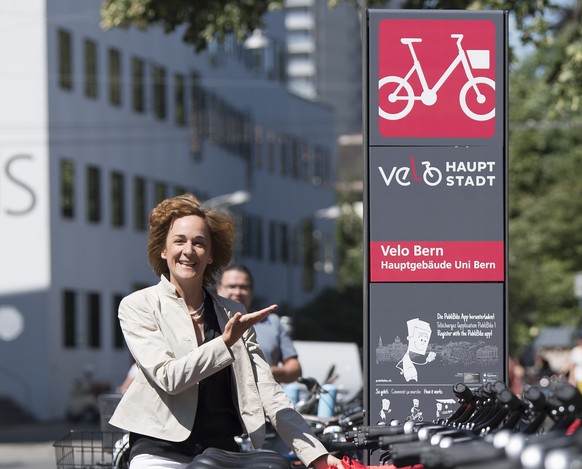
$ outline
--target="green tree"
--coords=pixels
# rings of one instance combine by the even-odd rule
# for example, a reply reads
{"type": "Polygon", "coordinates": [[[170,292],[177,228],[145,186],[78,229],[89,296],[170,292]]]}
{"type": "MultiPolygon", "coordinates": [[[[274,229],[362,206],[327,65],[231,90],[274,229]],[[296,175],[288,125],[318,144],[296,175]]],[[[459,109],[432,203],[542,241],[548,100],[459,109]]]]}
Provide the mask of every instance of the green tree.
{"type": "MultiPolygon", "coordinates": [[[[241,40],[254,30],[263,26],[263,17],[268,11],[283,7],[283,0],[199,0],[195,1],[171,0],[103,0],[101,10],[102,25],[105,29],[134,27],[144,29],[153,26],[161,26],[165,32],[183,30],[183,41],[194,45],[197,51],[204,50],[213,39],[222,40],[229,34],[233,34],[241,40]]],[[[405,0],[401,8],[429,9],[507,10],[512,13],[522,42],[541,46],[549,44],[553,39],[555,31],[561,31],[567,35],[559,60],[555,62],[550,92],[554,99],[550,106],[557,110],[577,111],[581,105],[582,87],[582,0],[576,0],[572,6],[566,7],[552,0],[405,0]]],[[[386,0],[327,0],[330,8],[343,1],[354,4],[359,10],[386,6],[386,0]]]]}
{"type": "MultiPolygon", "coordinates": [[[[151,26],[161,26],[167,34],[183,27],[183,42],[193,44],[197,51],[204,50],[213,39],[222,40],[228,35],[233,34],[241,40],[254,30],[263,26],[263,17],[268,11],[281,8],[284,0],[198,0],[194,1],[174,0],[103,0],[101,10],[101,24],[104,29],[135,27],[139,29],[145,29],[151,26]]],[[[377,0],[371,0],[364,2],[357,0],[343,0],[362,6],[378,6],[386,2],[377,0]]],[[[333,7],[339,0],[328,0],[328,6],[333,7]]]]}
{"type": "Polygon", "coordinates": [[[342,208],[342,212],[336,222],[338,254],[338,287],[341,293],[344,288],[357,287],[361,289],[363,280],[363,261],[364,257],[363,246],[364,242],[363,229],[363,221],[361,217],[355,209],[355,205],[361,202],[361,193],[351,191],[338,193],[338,205],[342,208]]]}
{"type": "Polygon", "coordinates": [[[179,28],[184,28],[183,41],[194,45],[197,51],[204,50],[213,38],[222,39],[229,34],[235,34],[242,39],[248,32],[258,28],[262,25],[262,18],[270,9],[282,7],[283,0],[198,0],[194,1],[172,0],[103,0],[101,10],[102,26],[106,29],[119,27],[124,28],[133,27],[144,29],[154,26],[161,26],[166,33],[173,32],[179,28]]]}
{"type": "Polygon", "coordinates": [[[335,289],[327,289],[311,302],[296,312],[293,317],[294,339],[301,340],[334,341],[355,342],[362,347],[363,341],[363,296],[362,283],[345,287],[339,291],[335,289]]]}
{"type": "Polygon", "coordinates": [[[580,326],[579,311],[573,292],[573,280],[575,272],[582,270],[582,182],[580,178],[582,172],[582,113],[564,109],[558,111],[555,105],[556,97],[553,85],[556,68],[563,59],[563,42],[568,40],[568,30],[539,49],[513,71],[510,76],[509,189],[509,325],[510,349],[517,352],[530,341],[529,330],[530,326],[557,325],[580,326]]]}
{"type": "Polygon", "coordinates": [[[363,275],[364,255],[363,248],[364,244],[363,221],[355,208],[356,204],[361,203],[361,191],[347,190],[338,193],[337,205],[342,208],[340,216],[336,219],[337,241],[337,267],[338,285],[337,289],[327,289],[311,302],[294,312],[294,338],[299,340],[338,341],[354,342],[361,346],[363,345],[363,275]]]}

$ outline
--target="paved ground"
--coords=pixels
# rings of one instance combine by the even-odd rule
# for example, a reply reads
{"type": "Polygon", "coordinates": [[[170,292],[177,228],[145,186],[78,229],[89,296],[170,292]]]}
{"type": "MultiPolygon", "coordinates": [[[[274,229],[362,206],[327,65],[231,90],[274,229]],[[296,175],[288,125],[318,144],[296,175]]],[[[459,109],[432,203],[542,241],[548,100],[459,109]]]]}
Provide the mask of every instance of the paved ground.
{"type": "MultiPolygon", "coordinates": [[[[53,469],[57,467],[55,457],[54,442],[68,434],[71,429],[93,431],[99,431],[99,425],[79,425],[66,422],[49,422],[47,423],[17,424],[0,426],[0,469],[53,469]]],[[[71,467],[64,467],[61,469],[74,469],[71,467]]]]}

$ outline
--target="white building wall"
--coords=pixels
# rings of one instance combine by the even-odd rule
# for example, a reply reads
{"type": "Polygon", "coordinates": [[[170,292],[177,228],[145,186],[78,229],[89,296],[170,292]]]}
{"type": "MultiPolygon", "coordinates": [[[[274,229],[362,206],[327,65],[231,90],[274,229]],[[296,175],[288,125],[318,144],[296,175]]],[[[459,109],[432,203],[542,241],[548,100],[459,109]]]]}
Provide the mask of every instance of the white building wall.
{"type": "Polygon", "coordinates": [[[12,395],[38,409],[50,406],[50,392],[46,392],[46,385],[35,390],[35,383],[48,383],[50,375],[48,360],[50,356],[50,342],[46,332],[51,323],[46,313],[47,293],[50,283],[50,265],[51,259],[49,221],[49,171],[46,69],[44,49],[44,40],[46,32],[45,5],[41,0],[26,2],[0,1],[0,125],[0,394],[12,395]]]}
{"type": "Polygon", "coordinates": [[[335,286],[335,272],[315,271],[314,288],[307,291],[302,288],[303,264],[269,260],[269,221],[300,228],[303,219],[309,219],[329,239],[333,238],[334,222],[314,218],[315,211],[335,204],[332,179],[321,185],[287,176],[252,163],[205,139],[199,160],[191,155],[192,129],[174,124],[173,73],[183,73],[188,79],[194,71],[200,76],[200,85],[234,109],[248,113],[252,122],[277,135],[289,135],[329,151],[329,173],[332,178],[335,157],[332,109],[292,96],[283,85],[257,77],[234,58],[218,53],[213,62],[208,54],[195,55],[193,47],[183,44],[179,35],[166,36],[156,29],[145,32],[118,30],[103,32],[99,27],[99,1],[54,0],[22,2],[27,7],[17,7],[11,0],[0,0],[0,10],[12,12],[0,15],[0,34],[13,33],[0,46],[6,70],[21,70],[21,74],[7,84],[8,74],[0,73],[0,96],[17,100],[10,112],[4,106],[0,107],[0,126],[13,131],[0,133],[0,211],[4,217],[8,209],[30,201],[29,184],[35,191],[34,228],[19,229],[16,235],[3,228],[0,234],[1,263],[0,320],[13,317],[1,312],[16,309],[23,321],[22,331],[15,337],[0,336],[0,395],[8,395],[43,420],[65,416],[73,381],[90,365],[96,379],[115,386],[122,381],[130,363],[127,349],[114,346],[114,331],[116,318],[115,297],[131,292],[137,286],[157,282],[146,260],[146,232],[133,227],[133,181],[136,176],[143,177],[147,187],[147,212],[154,204],[154,184],[166,183],[169,197],[182,187],[208,198],[243,189],[251,194],[250,202],[231,210],[263,219],[262,258],[239,256],[235,259],[248,265],[255,275],[257,295],[267,303],[284,303],[297,308],[316,296],[323,288],[335,286]],[[146,112],[135,114],[131,106],[132,86],[130,61],[135,55],[146,62],[146,112]],[[95,224],[87,222],[87,166],[99,167],[101,178],[101,220],[95,224]],[[96,99],[86,97],[83,86],[85,74],[83,40],[95,41],[98,53],[98,91],[96,99]],[[152,113],[151,66],[163,66],[166,71],[167,119],[159,120],[152,113]],[[73,87],[66,91],[59,83],[59,51],[58,36],[60,29],[70,33],[72,40],[73,87]],[[120,51],[122,67],[122,98],[120,107],[110,105],[108,93],[108,49],[113,47],[120,51]],[[63,217],[61,203],[61,163],[64,158],[74,163],[74,217],[63,217]],[[124,174],[125,222],[121,227],[111,226],[111,172],[124,174]],[[75,347],[64,346],[64,291],[74,292],[77,322],[75,347]],[[100,303],[100,345],[94,348],[89,345],[87,302],[89,293],[97,293],[100,303]],[[38,155],[38,169],[6,176],[6,157],[22,152],[38,155]],[[14,277],[30,282],[28,289],[20,289],[10,283],[14,277]],[[4,54],[16,45],[20,53],[4,54]],[[27,31],[19,22],[33,23],[27,31]],[[18,185],[18,177],[31,178],[18,185]]]}

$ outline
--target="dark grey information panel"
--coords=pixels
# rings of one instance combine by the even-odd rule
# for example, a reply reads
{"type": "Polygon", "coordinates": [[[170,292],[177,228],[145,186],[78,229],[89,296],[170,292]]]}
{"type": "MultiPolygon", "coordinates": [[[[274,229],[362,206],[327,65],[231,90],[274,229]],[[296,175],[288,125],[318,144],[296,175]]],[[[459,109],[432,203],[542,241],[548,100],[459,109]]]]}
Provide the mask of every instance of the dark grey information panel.
{"type": "Polygon", "coordinates": [[[388,422],[392,419],[428,421],[449,416],[455,406],[452,384],[462,382],[473,388],[483,383],[503,379],[504,341],[503,325],[504,319],[503,285],[494,283],[470,284],[444,283],[384,283],[370,285],[370,333],[372,365],[370,375],[370,423],[388,422]]]}
{"type": "Polygon", "coordinates": [[[470,282],[475,281],[503,281],[505,273],[505,204],[504,195],[505,177],[503,151],[494,147],[384,147],[369,148],[368,176],[370,220],[369,225],[369,261],[371,282],[440,281],[470,282]]]}

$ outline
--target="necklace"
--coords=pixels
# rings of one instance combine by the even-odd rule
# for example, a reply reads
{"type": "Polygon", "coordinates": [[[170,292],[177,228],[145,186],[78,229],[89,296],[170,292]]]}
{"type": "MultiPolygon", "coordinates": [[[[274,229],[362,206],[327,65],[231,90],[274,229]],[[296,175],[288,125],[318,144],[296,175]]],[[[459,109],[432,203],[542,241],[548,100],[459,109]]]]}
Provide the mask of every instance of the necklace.
{"type": "Polygon", "coordinates": [[[205,310],[205,306],[206,294],[207,293],[203,292],[203,301],[201,305],[192,312],[190,312],[190,314],[193,320],[198,320],[203,317],[205,310]]]}

